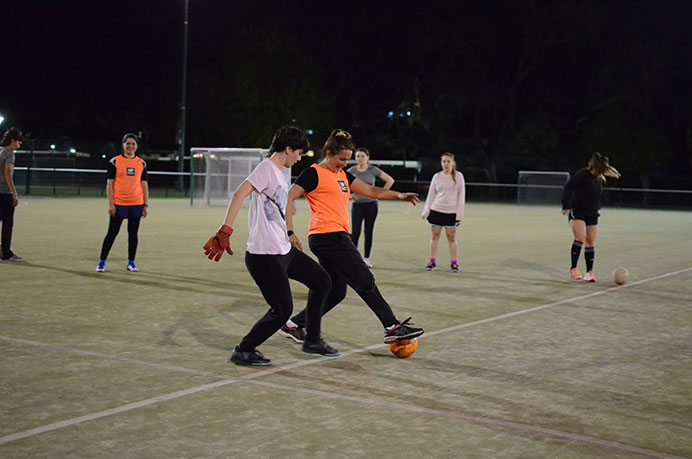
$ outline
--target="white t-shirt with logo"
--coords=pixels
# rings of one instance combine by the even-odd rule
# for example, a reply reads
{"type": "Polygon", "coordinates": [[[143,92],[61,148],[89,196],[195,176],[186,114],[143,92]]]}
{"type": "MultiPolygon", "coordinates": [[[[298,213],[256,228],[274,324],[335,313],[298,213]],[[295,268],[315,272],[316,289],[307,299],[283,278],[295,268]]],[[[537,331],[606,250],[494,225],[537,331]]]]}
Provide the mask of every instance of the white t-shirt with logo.
{"type": "Polygon", "coordinates": [[[285,172],[276,167],[269,159],[264,159],[246,179],[254,188],[251,198],[248,223],[249,227],[249,237],[247,243],[247,251],[252,254],[261,255],[286,255],[291,248],[287,233],[285,218],[288,191],[290,183],[286,176],[285,172]]]}

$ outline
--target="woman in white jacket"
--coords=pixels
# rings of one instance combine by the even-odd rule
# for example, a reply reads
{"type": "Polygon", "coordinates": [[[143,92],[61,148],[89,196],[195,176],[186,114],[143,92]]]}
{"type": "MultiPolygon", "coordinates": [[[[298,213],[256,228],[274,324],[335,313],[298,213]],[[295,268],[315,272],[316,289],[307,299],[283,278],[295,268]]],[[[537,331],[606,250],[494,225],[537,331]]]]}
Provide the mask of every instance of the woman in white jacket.
{"type": "Polygon", "coordinates": [[[463,221],[465,201],[465,181],[462,173],[456,170],[456,163],[453,154],[446,152],[441,155],[442,170],[434,175],[431,182],[422,216],[431,225],[430,259],[425,271],[436,271],[436,259],[441,231],[444,226],[449,246],[451,265],[450,263],[451,272],[455,273],[459,272],[459,266],[457,258],[458,246],[456,239],[456,227],[463,221]]]}

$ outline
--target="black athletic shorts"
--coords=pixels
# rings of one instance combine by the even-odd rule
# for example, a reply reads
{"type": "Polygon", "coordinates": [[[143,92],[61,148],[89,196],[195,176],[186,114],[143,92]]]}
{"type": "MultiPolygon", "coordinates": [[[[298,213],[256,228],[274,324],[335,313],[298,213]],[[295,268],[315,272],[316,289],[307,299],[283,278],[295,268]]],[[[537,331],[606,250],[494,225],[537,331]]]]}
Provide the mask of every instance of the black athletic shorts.
{"type": "Polygon", "coordinates": [[[450,227],[457,227],[460,223],[456,219],[456,213],[443,213],[431,210],[427,218],[428,223],[433,226],[450,227]]]}
{"type": "Polygon", "coordinates": [[[599,215],[598,213],[594,214],[588,214],[582,213],[578,211],[571,210],[568,215],[568,220],[570,221],[574,219],[581,220],[585,222],[587,226],[594,226],[598,224],[598,219],[599,215]]]}

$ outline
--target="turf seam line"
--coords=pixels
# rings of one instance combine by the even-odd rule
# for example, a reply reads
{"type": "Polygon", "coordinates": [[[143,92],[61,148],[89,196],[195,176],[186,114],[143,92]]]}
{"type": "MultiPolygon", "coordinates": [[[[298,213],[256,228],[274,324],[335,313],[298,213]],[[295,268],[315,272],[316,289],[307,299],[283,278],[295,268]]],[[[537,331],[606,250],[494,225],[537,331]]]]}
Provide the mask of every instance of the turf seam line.
{"type": "Polygon", "coordinates": [[[405,404],[350,396],[346,395],[299,387],[288,386],[262,381],[251,381],[249,383],[277,389],[304,393],[326,398],[344,400],[362,404],[386,407],[392,409],[401,409],[409,411],[435,415],[462,420],[475,424],[493,427],[500,427],[511,430],[542,434],[543,435],[570,439],[583,443],[615,449],[659,458],[674,459],[683,459],[682,457],[661,452],[642,448],[615,441],[579,434],[532,425],[466,414],[452,411],[428,408],[405,404]]]}
{"type": "Polygon", "coordinates": [[[0,336],[0,340],[50,349],[55,351],[64,352],[122,362],[127,363],[131,363],[161,369],[165,369],[173,371],[186,373],[201,376],[207,376],[226,379],[236,379],[238,378],[226,375],[167,364],[157,363],[113,355],[67,347],[23,339],[10,337],[0,336]]]}

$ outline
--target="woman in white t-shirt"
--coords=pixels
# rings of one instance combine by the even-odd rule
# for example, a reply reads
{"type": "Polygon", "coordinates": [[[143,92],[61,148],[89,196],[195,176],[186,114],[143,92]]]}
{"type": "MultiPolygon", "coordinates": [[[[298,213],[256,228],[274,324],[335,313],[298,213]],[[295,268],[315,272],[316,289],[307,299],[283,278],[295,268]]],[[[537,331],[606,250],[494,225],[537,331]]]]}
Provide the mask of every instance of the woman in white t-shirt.
{"type": "Polygon", "coordinates": [[[436,271],[436,257],[442,228],[444,227],[449,246],[450,256],[450,268],[453,273],[459,272],[459,266],[457,258],[458,246],[456,239],[456,228],[463,221],[465,201],[465,184],[463,174],[456,170],[456,163],[453,154],[446,152],[441,155],[442,170],[434,175],[431,182],[422,216],[431,225],[430,259],[425,271],[436,271]]]}
{"type": "Polygon", "coordinates": [[[232,353],[230,361],[239,365],[265,366],[272,364],[256,348],[281,328],[288,320],[293,310],[293,303],[289,279],[298,280],[310,289],[306,309],[307,313],[306,334],[302,348],[304,352],[329,356],[339,356],[339,351],[329,346],[320,337],[321,313],[326,296],[331,286],[331,279],[325,270],[310,257],[290,244],[285,219],[288,190],[290,185],[285,170],[301,159],[301,155],[309,148],[309,142],[301,130],[292,126],[285,126],[278,130],[272,141],[269,158],[261,162],[236,190],[230,202],[223,225],[204,247],[206,256],[218,262],[225,250],[232,255],[229,238],[233,232],[232,225],[246,197],[251,194],[249,214],[249,235],[245,260],[247,268],[270,307],[269,311],[257,322],[232,353]]]}

